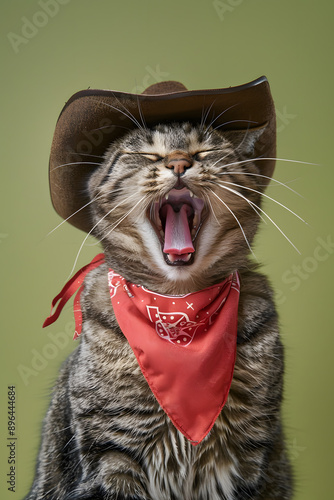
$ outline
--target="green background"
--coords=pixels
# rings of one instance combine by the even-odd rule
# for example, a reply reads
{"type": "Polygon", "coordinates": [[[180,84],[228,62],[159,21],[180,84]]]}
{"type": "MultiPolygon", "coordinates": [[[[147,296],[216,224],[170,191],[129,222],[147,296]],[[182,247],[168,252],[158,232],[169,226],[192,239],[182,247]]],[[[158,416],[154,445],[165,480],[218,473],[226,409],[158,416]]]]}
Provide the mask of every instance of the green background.
{"type": "MultiPolygon", "coordinates": [[[[297,500],[332,499],[333,439],[333,289],[334,238],[332,196],[333,171],[331,164],[333,142],[332,119],[333,55],[333,2],[302,0],[236,0],[216,1],[148,0],[94,1],[82,0],[44,1],[19,0],[2,2],[1,29],[2,81],[1,104],[1,214],[0,231],[1,285],[0,486],[0,499],[21,499],[27,491],[33,476],[42,419],[47,407],[49,394],[61,362],[75,346],[71,339],[73,324],[71,305],[67,307],[55,325],[43,331],[40,325],[49,312],[50,303],[69,275],[84,234],[66,223],[49,236],[48,234],[61,221],[51,206],[48,188],[48,156],[56,120],[65,101],[75,92],[88,87],[140,92],[147,86],[160,80],[173,79],[183,82],[189,89],[217,88],[242,84],[265,74],[270,82],[278,117],[278,157],[297,160],[302,163],[278,161],[274,177],[299,192],[301,197],[274,182],[267,192],[308,221],[306,225],[278,205],[267,200],[264,208],[301,251],[299,255],[271,223],[263,224],[253,249],[276,290],[283,338],[286,348],[286,366],[284,416],[289,450],[295,471],[297,500]],[[7,385],[16,385],[17,420],[16,465],[16,493],[7,492],[7,385]],[[44,13],[41,4],[49,4],[49,14],[44,13]]],[[[99,250],[91,239],[80,254],[77,269],[88,262],[99,250]]]]}

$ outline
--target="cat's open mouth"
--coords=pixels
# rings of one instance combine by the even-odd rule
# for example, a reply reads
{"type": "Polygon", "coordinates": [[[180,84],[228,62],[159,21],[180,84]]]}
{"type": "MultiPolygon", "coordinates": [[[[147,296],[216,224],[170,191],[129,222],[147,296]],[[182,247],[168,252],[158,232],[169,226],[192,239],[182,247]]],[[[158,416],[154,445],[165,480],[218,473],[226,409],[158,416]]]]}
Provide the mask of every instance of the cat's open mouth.
{"type": "Polygon", "coordinates": [[[195,240],[202,223],[202,211],[204,207],[204,201],[196,197],[188,188],[184,187],[181,189],[173,189],[167,193],[161,201],[153,204],[150,211],[150,220],[160,240],[166,263],[173,266],[188,265],[193,262],[195,250],[194,245],[195,240]]]}

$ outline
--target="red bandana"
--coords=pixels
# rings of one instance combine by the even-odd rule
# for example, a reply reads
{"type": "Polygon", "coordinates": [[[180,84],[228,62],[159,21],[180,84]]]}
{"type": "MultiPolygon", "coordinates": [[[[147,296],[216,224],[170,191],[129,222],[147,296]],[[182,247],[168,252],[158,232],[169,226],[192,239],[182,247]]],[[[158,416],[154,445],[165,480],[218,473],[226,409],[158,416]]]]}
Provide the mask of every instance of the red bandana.
{"type": "MultiPolygon", "coordinates": [[[[151,292],[143,287],[126,282],[124,278],[110,270],[108,277],[112,305],[120,328],[127,339],[139,363],[141,370],[160,405],[173,423],[194,446],[202,441],[211,429],[226,401],[232,380],[236,353],[237,321],[239,294],[240,288],[238,274],[234,273],[221,283],[197,292],[182,296],[166,296],[151,292]]],[[[61,300],[57,310],[44,322],[45,327],[57,319],[64,304],[82,282],[88,271],[102,263],[103,255],[100,254],[87,266],[78,272],[53,301],[53,308],[57,301],[61,300]]],[[[80,334],[81,314],[78,294],[75,300],[76,329],[75,338],[80,334]]]]}

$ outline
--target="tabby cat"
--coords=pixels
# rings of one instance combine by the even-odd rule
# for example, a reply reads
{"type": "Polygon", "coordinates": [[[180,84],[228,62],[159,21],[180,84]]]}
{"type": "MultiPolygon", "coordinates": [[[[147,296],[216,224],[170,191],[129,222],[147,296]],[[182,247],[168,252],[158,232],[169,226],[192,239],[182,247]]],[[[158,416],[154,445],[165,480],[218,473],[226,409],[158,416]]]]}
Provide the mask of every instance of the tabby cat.
{"type": "Polygon", "coordinates": [[[270,286],[250,257],[251,247],[261,216],[261,198],[266,180],[252,159],[255,142],[264,130],[224,131],[209,125],[177,122],[136,128],[111,144],[100,167],[95,170],[87,184],[94,223],[92,234],[102,243],[105,261],[87,274],[81,298],[83,326],[79,345],[62,367],[45,421],[41,448],[34,483],[26,499],[99,500],[245,500],[290,499],[292,494],[292,476],[283,438],[280,409],[282,397],[283,349],[279,336],[277,315],[270,286]],[[240,296],[238,314],[237,351],[233,377],[227,401],[210,431],[196,447],[179,431],[159,404],[141,370],[135,355],[119,326],[111,303],[108,282],[108,269],[112,269],[128,283],[137,284],[157,294],[175,297],[194,293],[217,284],[237,271],[240,279],[240,296]],[[170,205],[176,215],[185,205],[193,249],[182,252],[165,249],[166,205],[170,205]]]}

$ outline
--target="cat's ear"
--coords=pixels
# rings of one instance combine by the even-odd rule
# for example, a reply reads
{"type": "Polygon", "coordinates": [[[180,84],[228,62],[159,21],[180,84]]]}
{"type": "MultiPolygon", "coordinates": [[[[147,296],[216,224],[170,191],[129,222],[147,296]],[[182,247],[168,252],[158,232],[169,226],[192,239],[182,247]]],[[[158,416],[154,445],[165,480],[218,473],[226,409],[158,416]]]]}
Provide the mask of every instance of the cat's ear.
{"type": "Polygon", "coordinates": [[[258,146],[261,141],[261,137],[266,129],[266,126],[260,126],[262,127],[251,128],[244,130],[234,130],[226,131],[224,135],[233,145],[235,149],[239,151],[243,155],[249,158],[256,156],[256,151],[259,149],[258,146]]]}

